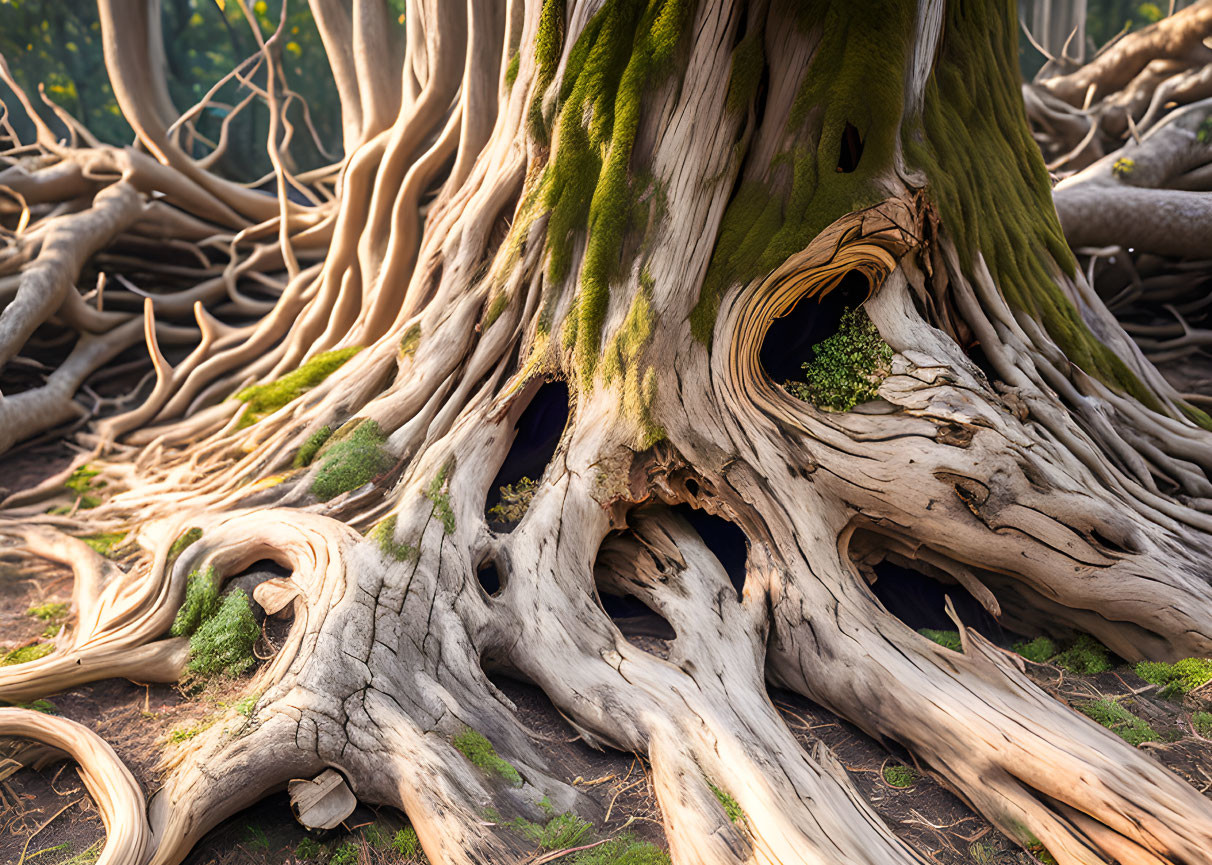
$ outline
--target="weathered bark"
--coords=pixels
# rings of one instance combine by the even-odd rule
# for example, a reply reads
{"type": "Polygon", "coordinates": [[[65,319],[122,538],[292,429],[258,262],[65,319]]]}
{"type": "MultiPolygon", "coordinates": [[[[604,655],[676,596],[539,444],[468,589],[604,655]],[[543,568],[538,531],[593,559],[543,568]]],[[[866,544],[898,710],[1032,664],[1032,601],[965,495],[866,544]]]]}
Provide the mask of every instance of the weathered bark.
{"type": "MultiPolygon", "coordinates": [[[[113,88],[146,149],[45,147],[45,166],[4,169],[16,212],[68,196],[64,215],[43,209],[0,261],[0,278],[46,272],[64,225],[99,225],[114,196],[139,197],[115,242],[124,249],[173,238],[203,266],[162,265],[171,289],[151,294],[108,284],[105,335],[142,327],[157,380],[138,408],[104,417],[86,437],[106,487],[99,507],[50,516],[67,474],[7,498],[2,527],[31,553],[75,568],[74,623],[48,657],[0,669],[0,699],[25,699],[104,676],[179,677],[189,649],[169,633],[190,573],[211,568],[225,581],[267,558],[290,570],[289,640],[247,680],[251,716],[232,715],[183,746],[149,809],[155,849],[121,842],[130,862],[177,863],[208,828],[271,789],[336,768],[359,798],[404,809],[433,863],[507,862],[521,857],[514,838],[482,819],[484,808],[537,817],[541,798],[590,814],[592,805],[547,774],[543,755],[482,669],[482,659],[538,684],[586,740],[648,754],[674,861],[679,863],[887,863],[919,860],[877,817],[830,753],[802,751],[769,702],[767,680],[803,692],[874,735],[893,739],[1022,845],[1040,839],[1060,863],[1192,863],[1212,847],[1212,808],[1194,789],[1031,683],[1011,656],[965,630],[963,654],[939,648],[884,611],[862,576],[871,563],[893,556],[960,584],[1008,622],[1027,629],[1088,631],[1126,659],[1212,655],[1207,576],[1212,554],[1212,435],[1140,354],[1072,265],[1018,97],[1013,4],[889,0],[863,12],[843,0],[801,8],[786,2],[413,3],[402,65],[379,3],[316,6],[345,109],[343,164],[295,178],[276,160],[278,201],[231,186],[178,148],[150,84],[148,3],[101,0],[113,88]],[[873,401],[840,413],[794,398],[763,369],[759,353],[774,320],[849,285],[849,274],[867,280],[866,312],[894,353],[873,401]],[[571,391],[570,417],[516,528],[495,532],[484,517],[491,484],[514,446],[521,413],[557,378],[571,391]],[[642,652],[621,635],[597,597],[605,590],[636,595],[676,630],[668,660],[642,652]],[[691,507],[736,523],[749,543],[742,592],[678,509],[691,507]],[[325,351],[363,346],[328,376],[257,412],[240,389],[280,378],[325,351]],[[478,772],[450,742],[466,726],[482,732],[521,773],[518,788],[478,772]],[[130,528],[141,551],[115,566],[62,533],[130,528]],[[711,787],[735,798],[746,819],[731,823],[711,787]],[[191,352],[173,366],[159,344],[190,339],[191,352]],[[489,597],[476,574],[490,562],[503,586],[489,597]],[[310,460],[295,457],[326,426],[333,435],[310,460]],[[314,191],[314,207],[289,202],[286,186],[314,191]],[[232,259],[217,269],[200,250],[219,245],[232,259]]],[[[60,294],[105,237],[82,227],[76,259],[52,272],[60,294]]],[[[0,733],[48,740],[29,715],[0,714],[0,733]]]]}

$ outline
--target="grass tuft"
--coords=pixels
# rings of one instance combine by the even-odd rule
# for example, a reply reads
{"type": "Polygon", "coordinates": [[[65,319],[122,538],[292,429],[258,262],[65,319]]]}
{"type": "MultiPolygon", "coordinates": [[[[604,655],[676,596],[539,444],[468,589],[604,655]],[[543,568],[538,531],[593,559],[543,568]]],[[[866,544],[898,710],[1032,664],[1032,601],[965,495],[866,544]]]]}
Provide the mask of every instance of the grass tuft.
{"type": "Polygon", "coordinates": [[[1118,735],[1130,744],[1137,746],[1145,742],[1159,741],[1161,737],[1148,723],[1131,712],[1118,702],[1110,699],[1099,699],[1076,707],[1081,712],[1118,735]]]}
{"type": "Polygon", "coordinates": [[[814,358],[803,365],[807,382],[788,382],[788,390],[798,398],[829,410],[841,412],[850,410],[855,405],[876,398],[880,381],[888,374],[893,351],[881,338],[875,326],[860,306],[846,311],[842,316],[838,331],[813,347],[814,358]]]}
{"type": "Polygon", "coordinates": [[[393,460],[384,448],[386,437],[376,421],[366,420],[359,424],[346,436],[328,446],[312,484],[312,491],[321,501],[328,501],[337,495],[360,487],[391,467],[393,460]]]}
{"type": "Polygon", "coordinates": [[[322,855],[323,849],[317,841],[311,838],[304,838],[299,842],[294,851],[294,855],[297,860],[304,861],[318,861],[322,855]]]}
{"type": "Polygon", "coordinates": [[[250,386],[238,392],[234,398],[244,403],[246,408],[238,426],[245,427],[276,411],[324,381],[330,375],[361,350],[361,345],[320,353],[295,370],[270,383],[250,386]]]}
{"type": "Polygon", "coordinates": [[[1203,711],[1199,711],[1192,714],[1191,721],[1194,728],[1198,735],[1207,738],[1212,738],[1212,712],[1203,711]]]}
{"type": "Polygon", "coordinates": [[[399,855],[409,859],[414,859],[423,854],[418,835],[413,827],[407,826],[397,831],[393,836],[390,842],[391,849],[399,855]]]}
{"type": "Polygon", "coordinates": [[[1172,664],[1145,661],[1136,665],[1136,673],[1144,680],[1161,687],[1160,695],[1166,698],[1181,697],[1212,680],[1212,659],[1200,658],[1186,658],[1172,664]]]}
{"type": "Polygon", "coordinates": [[[498,775],[514,787],[521,787],[523,782],[520,773],[510,764],[499,756],[489,740],[477,731],[467,728],[455,736],[452,743],[471,763],[487,773],[498,775]]]}
{"type": "Polygon", "coordinates": [[[918,633],[926,637],[941,646],[956,651],[962,651],[962,642],[958,631],[950,630],[940,630],[925,628],[918,630],[918,633]]]}
{"type": "Polygon", "coordinates": [[[542,849],[547,851],[562,850],[577,846],[586,841],[593,828],[591,824],[575,814],[567,812],[551,817],[544,826],[521,818],[517,818],[505,824],[506,827],[528,838],[542,849]]]}

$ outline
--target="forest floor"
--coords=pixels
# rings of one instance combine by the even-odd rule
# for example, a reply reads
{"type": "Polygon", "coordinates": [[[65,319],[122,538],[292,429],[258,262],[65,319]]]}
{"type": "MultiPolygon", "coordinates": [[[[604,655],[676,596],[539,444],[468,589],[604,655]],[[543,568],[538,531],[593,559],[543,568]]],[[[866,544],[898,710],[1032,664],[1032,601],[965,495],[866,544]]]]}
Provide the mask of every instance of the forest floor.
{"type": "MultiPolygon", "coordinates": [[[[1039,861],[1006,838],[927,773],[919,771],[901,749],[875,741],[845,721],[798,695],[772,688],[771,699],[805,749],[824,742],[841,761],[860,790],[895,832],[930,861],[944,865],[1029,865],[1039,861]]],[[[160,785],[160,760],[241,694],[237,683],[212,684],[198,693],[172,686],[107,680],[50,697],[35,707],[84,723],[111,744],[149,794],[160,785]]],[[[359,806],[342,827],[324,835],[309,835],[292,817],[286,793],[280,792],[228,820],[208,834],[186,859],[187,865],[284,865],[303,862],[325,865],[379,865],[424,861],[401,853],[397,832],[407,824],[402,813],[359,806]]],[[[598,840],[625,832],[662,846],[666,845],[646,761],[621,752],[593,750],[580,740],[538,688],[496,676],[493,681],[512,702],[550,761],[550,774],[578,787],[599,803],[605,816],[594,828],[598,840]]],[[[1132,667],[1113,658],[1113,669],[1084,676],[1054,665],[1027,664],[1029,675],[1050,694],[1075,707],[1110,699],[1134,713],[1154,734],[1139,746],[1208,796],[1212,794],[1212,728],[1201,726],[1199,712],[1212,712],[1212,685],[1176,699],[1163,698],[1159,688],[1138,677],[1132,667]]],[[[0,864],[87,865],[95,860],[104,831],[98,813],[72,766],[62,763],[7,775],[0,758],[0,864]]],[[[0,562],[0,653],[33,641],[55,626],[55,618],[39,619],[31,609],[70,601],[71,575],[66,569],[51,566],[33,572],[0,562]]],[[[66,467],[73,454],[60,445],[25,448],[0,460],[0,478],[9,489],[22,489],[66,467]]],[[[1212,365],[1166,371],[1184,389],[1212,393],[1212,365]]],[[[669,644],[652,637],[631,637],[642,648],[664,656],[669,644]]],[[[535,860],[550,861],[553,851],[535,848],[535,860]]]]}

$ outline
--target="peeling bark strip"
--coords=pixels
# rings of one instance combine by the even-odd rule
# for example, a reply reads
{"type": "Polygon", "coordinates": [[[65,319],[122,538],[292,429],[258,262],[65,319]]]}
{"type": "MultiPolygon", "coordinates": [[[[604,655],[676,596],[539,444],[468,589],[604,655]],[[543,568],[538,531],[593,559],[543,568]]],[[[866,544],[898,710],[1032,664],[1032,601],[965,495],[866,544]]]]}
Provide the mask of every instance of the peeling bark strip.
{"type": "MultiPolygon", "coordinates": [[[[0,700],[26,700],[110,675],[170,681],[192,674],[210,621],[253,616],[230,582],[265,558],[290,572],[259,583],[250,602],[292,621],[286,643],[242,678],[248,701],[170,754],[144,828],[141,795],[99,742],[65,749],[96,777],[95,798],[115,797],[104,862],[173,865],[218,821],[289,783],[304,823],[328,826],[355,798],[404,810],[434,864],[525,862],[519,839],[484,814],[542,819],[542,802],[597,818],[591,801],[549,775],[544,754],[480,666],[483,657],[540,686],[585,741],[647,754],[676,864],[881,865],[922,861],[880,820],[827,749],[802,750],[769,701],[768,680],[804,693],[874,735],[892,738],[1022,846],[1042,842],[1061,865],[1202,863],[1212,848],[1212,807],[1191,786],[1030,683],[1013,658],[962,626],[962,654],[935,645],[887,613],[862,574],[886,558],[958,581],[1011,629],[1087,631],[1126,660],[1211,656],[1212,436],[1133,346],[1071,264],[1021,106],[1014,66],[1014,3],[953,0],[794,3],[789,0],[534,0],[409,3],[407,32],[392,29],[385,2],[313,3],[343,106],[344,161],[297,177],[274,151],[278,201],[216,178],[178,143],[193,114],[178,121],[156,76],[159,19],[144,0],[100,0],[108,71],[141,148],[63,147],[41,126],[39,162],[2,167],[0,217],[26,220],[0,256],[0,351],[11,360],[38,326],[88,334],[43,389],[0,400],[0,407],[41,401],[0,447],[61,423],[72,391],[141,331],[156,375],[149,393],[80,437],[96,447],[85,465],[3,502],[0,530],[14,549],[74,568],[73,621],[44,657],[0,669],[0,700]],[[764,349],[808,363],[844,308],[861,306],[890,361],[876,369],[825,371],[878,391],[879,399],[838,412],[795,398],[763,368],[764,349]],[[86,301],[71,288],[85,261],[109,244],[179,249],[145,264],[166,286],[148,293],[118,274],[86,301]],[[600,603],[601,593],[633,594],[676,632],[667,661],[631,645],[600,603]],[[687,512],[728,520],[746,538],[745,566],[730,573],[687,512]],[[771,324],[793,312],[821,332],[770,347],[771,324]],[[128,531],[112,562],[73,536],[128,531]],[[543,385],[556,380],[569,397],[547,413],[543,385]],[[511,507],[506,523],[486,522],[490,494],[511,507]],[[174,366],[160,344],[190,347],[174,366]],[[508,495],[490,488],[509,462],[508,495]]],[[[67,721],[4,708],[0,734],[64,748],[67,721]]],[[[273,71],[265,94],[275,125],[285,121],[272,35],[257,60],[273,71]]]]}

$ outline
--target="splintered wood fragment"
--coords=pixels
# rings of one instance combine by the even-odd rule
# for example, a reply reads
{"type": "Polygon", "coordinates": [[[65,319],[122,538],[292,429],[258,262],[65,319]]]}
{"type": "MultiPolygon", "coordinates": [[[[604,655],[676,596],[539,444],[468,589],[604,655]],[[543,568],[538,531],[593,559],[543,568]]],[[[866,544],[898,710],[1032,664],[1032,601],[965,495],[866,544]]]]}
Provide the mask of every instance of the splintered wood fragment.
{"type": "Polygon", "coordinates": [[[298,779],[289,782],[288,791],[291,798],[291,806],[297,820],[308,829],[333,829],[353,812],[357,800],[342,776],[334,770],[328,769],[311,780],[298,779]]]}
{"type": "Polygon", "coordinates": [[[289,606],[300,593],[299,587],[294,581],[287,578],[273,578],[257,585],[253,590],[253,597],[256,603],[262,607],[267,615],[271,616],[279,613],[289,606]]]}

